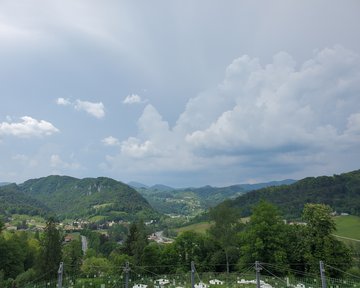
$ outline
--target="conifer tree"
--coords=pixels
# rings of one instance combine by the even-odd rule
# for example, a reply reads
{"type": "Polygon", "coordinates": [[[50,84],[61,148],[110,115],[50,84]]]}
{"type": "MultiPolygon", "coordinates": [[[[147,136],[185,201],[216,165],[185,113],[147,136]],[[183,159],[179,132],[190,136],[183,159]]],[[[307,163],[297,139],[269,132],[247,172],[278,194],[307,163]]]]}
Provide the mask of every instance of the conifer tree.
{"type": "Polygon", "coordinates": [[[39,260],[41,274],[44,275],[44,279],[50,279],[56,277],[58,268],[62,258],[62,253],[61,249],[62,239],[60,232],[56,227],[56,223],[54,218],[49,218],[46,224],[44,234],[41,240],[41,244],[40,261],[39,260]]]}

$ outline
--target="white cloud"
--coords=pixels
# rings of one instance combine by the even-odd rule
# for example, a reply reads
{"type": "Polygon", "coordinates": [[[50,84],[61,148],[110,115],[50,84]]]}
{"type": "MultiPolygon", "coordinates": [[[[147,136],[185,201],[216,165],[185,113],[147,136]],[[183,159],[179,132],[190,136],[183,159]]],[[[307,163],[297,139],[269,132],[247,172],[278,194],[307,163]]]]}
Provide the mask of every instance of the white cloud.
{"type": "Polygon", "coordinates": [[[148,140],[142,143],[139,139],[132,137],[129,138],[129,139],[121,143],[121,152],[126,155],[130,157],[137,158],[142,158],[150,156],[156,156],[155,152],[152,148],[152,143],[148,140]]]}
{"type": "MultiPolygon", "coordinates": [[[[148,104],[145,108],[142,115],[138,121],[139,133],[138,138],[132,137],[121,143],[121,150],[123,154],[132,157],[140,158],[142,157],[157,156],[164,155],[167,151],[166,147],[161,147],[163,144],[175,140],[170,137],[172,136],[170,132],[168,123],[164,121],[159,113],[152,105],[148,104]],[[157,151],[159,146],[163,151],[157,151]],[[151,139],[150,141],[147,139],[151,139]]],[[[167,146],[171,149],[173,149],[172,145],[167,146]]]]}
{"type": "MultiPolygon", "coordinates": [[[[232,97],[236,104],[230,109],[223,111],[219,117],[207,120],[212,123],[204,129],[197,129],[188,133],[186,139],[189,144],[199,149],[214,150],[219,152],[259,150],[278,150],[286,147],[294,149],[299,146],[322,146],[341,137],[345,133],[348,116],[360,110],[358,99],[360,88],[359,56],[338,46],[331,49],[325,49],[314,54],[313,58],[296,69],[294,62],[289,55],[282,53],[275,55],[272,63],[262,67],[259,60],[242,57],[236,60],[227,68],[227,76],[220,90],[227,90],[227,96],[232,97]]],[[[186,114],[188,123],[195,120],[191,114],[186,114]]],[[[198,108],[199,113],[208,106],[198,108]]]]}
{"type": "Polygon", "coordinates": [[[120,145],[120,143],[118,139],[112,136],[108,136],[110,137],[107,137],[103,139],[102,138],[102,143],[106,146],[116,146],[120,145]]]}
{"type": "Polygon", "coordinates": [[[52,168],[61,169],[66,169],[77,170],[82,167],[81,166],[79,163],[75,162],[64,162],[58,154],[52,154],[50,157],[50,165],[52,168]]]}
{"type": "Polygon", "coordinates": [[[105,111],[103,103],[101,102],[96,103],[87,101],[76,100],[76,102],[74,105],[75,109],[78,110],[82,110],[93,116],[97,118],[103,118],[105,115],[105,111]]]}
{"type": "Polygon", "coordinates": [[[131,94],[127,96],[123,101],[124,104],[136,104],[145,103],[146,101],[142,99],[139,95],[135,94],[131,94]]]}
{"type": "Polygon", "coordinates": [[[56,101],[57,104],[59,105],[68,106],[66,105],[71,105],[71,103],[69,99],[62,98],[58,98],[56,101]]]}
{"type": "Polygon", "coordinates": [[[105,108],[102,102],[95,102],[83,101],[78,99],[74,102],[70,101],[69,99],[61,98],[57,98],[56,102],[58,105],[65,106],[71,106],[75,109],[79,111],[84,111],[93,116],[99,119],[104,117],[105,115],[105,108]]]}
{"type": "Polygon", "coordinates": [[[259,59],[243,56],[236,59],[227,67],[224,81],[215,88],[205,91],[189,101],[174,127],[170,127],[153,106],[147,105],[138,122],[138,133],[136,137],[130,137],[121,143],[121,154],[115,157],[107,157],[113,166],[121,167],[133,160],[132,167],[140,172],[150,168],[159,171],[191,170],[212,167],[218,169],[231,165],[243,173],[258,169],[268,169],[267,174],[286,169],[290,172],[304,169],[304,165],[308,166],[333,168],[339,160],[345,148],[359,158],[358,148],[360,125],[360,61],[358,55],[339,46],[314,52],[313,58],[298,66],[291,56],[284,52],[277,53],[270,64],[262,65],[259,59]],[[150,162],[147,157],[152,157],[150,162]]]}
{"type": "Polygon", "coordinates": [[[37,120],[28,116],[23,116],[25,117],[21,117],[22,121],[17,123],[4,122],[0,123],[0,135],[10,135],[18,137],[48,136],[53,134],[59,132],[59,130],[49,122],[42,120],[37,120]]]}

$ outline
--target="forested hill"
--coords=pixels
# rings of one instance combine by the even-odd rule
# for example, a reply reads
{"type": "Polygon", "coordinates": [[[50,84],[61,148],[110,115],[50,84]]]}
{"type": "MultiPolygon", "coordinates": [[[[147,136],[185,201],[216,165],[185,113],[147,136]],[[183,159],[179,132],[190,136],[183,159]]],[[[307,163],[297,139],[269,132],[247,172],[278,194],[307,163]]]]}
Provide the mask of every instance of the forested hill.
{"type": "Polygon", "coordinates": [[[164,185],[158,184],[150,187],[141,183],[131,182],[129,184],[148,200],[151,205],[158,211],[165,214],[169,213],[172,214],[192,216],[201,214],[210,207],[213,207],[227,199],[233,199],[240,195],[247,193],[249,191],[271,186],[277,186],[285,184],[290,184],[296,182],[295,180],[287,179],[287,180],[267,182],[268,183],[246,184],[238,184],[230,186],[222,187],[205,186],[196,188],[192,187],[184,188],[174,188],[164,185]]]}
{"type": "Polygon", "coordinates": [[[297,180],[287,179],[280,181],[273,181],[264,183],[250,184],[239,184],[223,187],[219,187],[207,186],[196,188],[186,188],[182,190],[185,192],[189,192],[191,191],[206,203],[208,207],[213,206],[227,199],[231,199],[244,194],[250,191],[259,189],[271,186],[280,186],[286,184],[293,184],[297,180]]]}
{"type": "Polygon", "coordinates": [[[352,172],[332,176],[310,177],[300,180],[293,184],[275,187],[271,187],[249,192],[233,200],[229,200],[227,204],[240,209],[242,216],[250,216],[252,207],[262,199],[274,204],[279,208],[285,218],[296,218],[300,217],[305,203],[322,203],[331,206],[334,211],[340,212],[344,212],[356,215],[360,215],[360,169],[352,172]]]}
{"type": "Polygon", "coordinates": [[[4,185],[4,186],[0,187],[0,215],[4,215],[8,216],[12,214],[20,214],[35,215],[46,216],[51,211],[48,207],[39,201],[23,193],[19,187],[15,184],[4,185]]]}
{"type": "Polygon", "coordinates": [[[155,214],[155,212],[146,200],[136,191],[124,183],[106,177],[79,179],[67,176],[50,176],[41,178],[29,180],[18,186],[23,193],[32,197],[40,201],[53,210],[56,214],[66,217],[102,216],[108,219],[122,219],[155,214]]]}

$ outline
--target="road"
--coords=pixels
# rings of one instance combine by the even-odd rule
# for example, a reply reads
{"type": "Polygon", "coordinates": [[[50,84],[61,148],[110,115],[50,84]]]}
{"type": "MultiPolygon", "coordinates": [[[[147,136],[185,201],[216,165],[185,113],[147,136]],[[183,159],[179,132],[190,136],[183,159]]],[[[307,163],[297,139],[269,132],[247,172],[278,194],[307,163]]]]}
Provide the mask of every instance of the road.
{"type": "Polygon", "coordinates": [[[360,240],[352,238],[351,238],[340,236],[333,234],[334,237],[335,235],[335,237],[344,239],[353,241],[360,242],[360,240]]]}
{"type": "Polygon", "coordinates": [[[81,235],[82,250],[84,254],[85,254],[88,248],[88,244],[87,239],[85,236],[81,235]]]}

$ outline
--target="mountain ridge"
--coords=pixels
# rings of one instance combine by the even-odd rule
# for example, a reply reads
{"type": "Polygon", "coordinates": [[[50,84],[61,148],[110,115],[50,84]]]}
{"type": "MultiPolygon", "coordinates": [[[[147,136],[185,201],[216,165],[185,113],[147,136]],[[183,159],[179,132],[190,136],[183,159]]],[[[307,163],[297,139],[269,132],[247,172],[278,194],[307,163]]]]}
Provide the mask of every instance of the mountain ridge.
{"type": "Polygon", "coordinates": [[[18,185],[14,183],[11,184],[0,186],[0,215],[9,216],[12,214],[22,214],[35,215],[46,216],[51,213],[51,209],[39,201],[34,198],[30,197],[21,191],[18,185]]]}
{"type": "Polygon", "coordinates": [[[158,184],[150,187],[143,184],[139,188],[134,188],[148,200],[151,205],[161,213],[170,214],[191,215],[193,216],[203,212],[205,210],[218,204],[227,199],[231,199],[255,189],[271,186],[282,185],[288,183],[293,183],[297,180],[288,179],[284,180],[252,184],[238,184],[222,187],[215,187],[208,185],[196,188],[195,187],[179,188],[174,188],[164,185],[158,184]]]}
{"type": "Polygon", "coordinates": [[[37,203],[41,203],[54,213],[60,217],[87,217],[97,216],[101,218],[122,220],[149,215],[155,215],[156,213],[144,197],[131,187],[119,181],[107,177],[87,178],[80,179],[69,176],[50,175],[45,177],[30,179],[18,185],[10,186],[8,185],[0,187],[1,192],[8,190],[12,187],[13,195],[20,203],[24,197],[37,203]]]}
{"type": "Polygon", "coordinates": [[[335,211],[348,213],[360,216],[360,170],[353,171],[331,176],[307,177],[289,185],[275,186],[252,191],[240,196],[235,199],[227,201],[227,205],[240,209],[242,216],[250,216],[252,207],[262,200],[267,201],[277,206],[285,217],[290,218],[297,218],[301,217],[301,213],[306,203],[319,203],[328,205],[335,211]]]}

